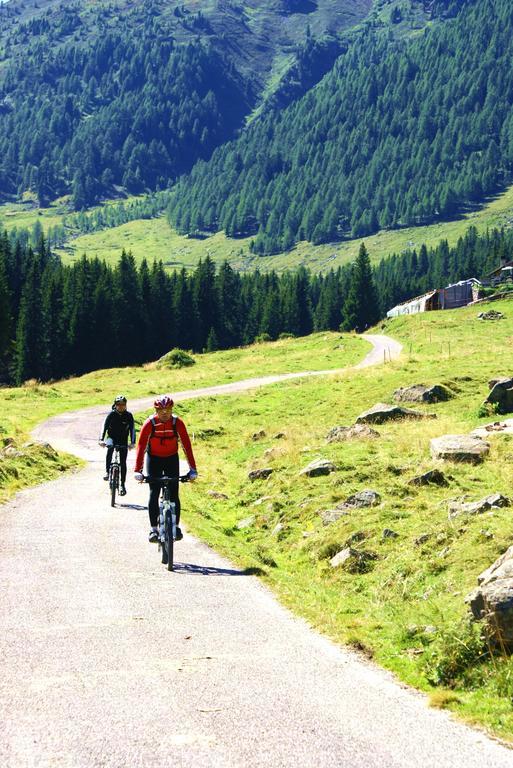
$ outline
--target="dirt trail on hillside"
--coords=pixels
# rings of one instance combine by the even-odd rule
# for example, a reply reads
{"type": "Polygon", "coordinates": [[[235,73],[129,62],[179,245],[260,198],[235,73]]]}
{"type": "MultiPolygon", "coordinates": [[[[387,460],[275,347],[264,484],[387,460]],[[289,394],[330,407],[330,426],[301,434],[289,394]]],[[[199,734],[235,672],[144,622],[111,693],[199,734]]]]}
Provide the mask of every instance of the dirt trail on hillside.
{"type": "MultiPolygon", "coordinates": [[[[93,445],[105,409],[99,408],[55,419],[37,431],[44,438],[92,459],[84,470],[18,494],[0,514],[0,607],[3,619],[0,648],[4,671],[0,679],[0,764],[9,768],[232,768],[452,768],[513,768],[513,753],[426,705],[425,698],[395,683],[393,677],[328,641],[280,606],[263,584],[188,535],[177,546],[177,571],[169,574],[160,563],[155,546],[147,544],[147,488],[128,483],[128,495],[111,509],[105,484],[101,479],[103,452],[93,445]]],[[[185,526],[188,497],[196,492],[193,485],[182,490],[185,526]]]]}

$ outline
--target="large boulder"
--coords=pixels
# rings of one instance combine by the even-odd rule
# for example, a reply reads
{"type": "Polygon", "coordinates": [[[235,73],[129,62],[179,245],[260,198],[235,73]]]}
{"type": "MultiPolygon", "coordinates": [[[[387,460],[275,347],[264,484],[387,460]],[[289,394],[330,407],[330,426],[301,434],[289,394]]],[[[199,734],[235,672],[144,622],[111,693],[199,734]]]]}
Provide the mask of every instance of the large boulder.
{"type": "Polygon", "coordinates": [[[504,496],[499,493],[495,493],[475,502],[462,502],[454,501],[449,503],[449,507],[448,514],[450,520],[461,514],[474,515],[482,514],[495,508],[509,507],[511,503],[510,499],[504,496]]]}
{"type": "Polygon", "coordinates": [[[449,460],[476,463],[483,461],[484,457],[488,454],[490,447],[489,443],[481,438],[473,435],[450,435],[450,434],[431,439],[430,444],[431,455],[436,459],[449,460]]]}
{"type": "Polygon", "coordinates": [[[313,461],[306,467],[299,472],[301,476],[305,475],[311,477],[324,476],[336,471],[337,469],[336,465],[331,461],[324,459],[319,459],[313,461]]]}
{"type": "Polygon", "coordinates": [[[365,489],[349,496],[342,504],[336,506],[346,509],[349,508],[364,508],[378,505],[381,501],[380,495],[375,491],[371,489],[365,489]]]}
{"type": "Polygon", "coordinates": [[[474,617],[485,622],[488,638],[501,649],[513,650],[513,546],[512,546],[487,569],[478,576],[478,587],[467,596],[466,600],[474,617]]]}
{"type": "Polygon", "coordinates": [[[368,551],[358,550],[352,547],[348,546],[336,554],[330,561],[332,568],[342,567],[350,573],[354,574],[365,573],[371,570],[374,562],[379,557],[376,553],[368,551]]]}
{"type": "Polygon", "coordinates": [[[388,421],[408,418],[411,419],[436,418],[436,414],[427,414],[410,409],[405,408],[401,406],[378,403],[368,410],[358,416],[356,420],[356,424],[372,423],[377,424],[381,424],[388,421]]]}
{"type": "Polygon", "coordinates": [[[448,484],[447,478],[441,470],[435,468],[413,478],[408,481],[408,485],[417,486],[435,485],[440,486],[447,486],[448,484]]]}
{"type": "Polygon", "coordinates": [[[484,403],[494,404],[498,413],[508,413],[513,412],[513,378],[503,378],[498,380],[493,380],[489,383],[491,390],[484,403]]]}
{"type": "Polygon", "coordinates": [[[262,468],[260,469],[253,470],[248,473],[248,478],[252,481],[265,479],[271,475],[274,470],[271,468],[262,468]]]}
{"type": "Polygon", "coordinates": [[[341,506],[333,509],[320,510],[318,513],[322,520],[323,525],[326,526],[336,522],[342,517],[349,515],[349,510],[344,508],[341,506]]]}
{"type": "Polygon", "coordinates": [[[396,402],[418,402],[435,403],[448,400],[453,397],[453,393],[445,386],[438,384],[428,386],[420,384],[400,388],[394,391],[393,397],[396,402]]]}
{"type": "Polygon", "coordinates": [[[378,431],[374,430],[366,424],[356,424],[352,426],[334,426],[327,434],[326,439],[328,443],[341,442],[358,439],[374,439],[380,436],[378,431]]]}
{"type": "Polygon", "coordinates": [[[505,315],[499,311],[492,309],[486,312],[482,312],[477,315],[477,318],[481,320],[496,320],[505,319],[505,315]]]}

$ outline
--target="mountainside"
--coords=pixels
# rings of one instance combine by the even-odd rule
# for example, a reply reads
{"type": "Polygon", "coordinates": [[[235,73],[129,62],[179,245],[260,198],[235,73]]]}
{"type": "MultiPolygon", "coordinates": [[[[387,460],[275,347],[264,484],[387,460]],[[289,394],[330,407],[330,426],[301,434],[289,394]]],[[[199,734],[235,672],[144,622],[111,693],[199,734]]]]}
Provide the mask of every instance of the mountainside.
{"type": "Polygon", "coordinates": [[[473,0],[444,8],[457,16],[411,37],[391,36],[389,28],[366,28],[353,37],[331,72],[314,88],[284,110],[272,112],[253,124],[239,139],[218,149],[208,163],[201,163],[175,187],[169,211],[171,223],[184,233],[224,230],[233,237],[255,235],[253,250],[260,254],[289,249],[296,241],[326,242],[350,235],[360,237],[381,228],[418,224],[453,216],[470,205],[476,205],[510,179],[513,160],[513,96],[511,63],[513,51],[513,8],[509,0],[473,0]]]}
{"type": "Polygon", "coordinates": [[[237,132],[253,111],[266,103],[283,106],[317,82],[333,63],[343,44],[338,33],[360,21],[369,12],[373,0],[273,0],[241,3],[222,0],[182,3],[171,0],[115,1],[106,3],[12,0],[0,7],[0,193],[14,195],[32,191],[42,203],[71,192],[76,209],[86,207],[105,196],[165,187],[237,132]]]}

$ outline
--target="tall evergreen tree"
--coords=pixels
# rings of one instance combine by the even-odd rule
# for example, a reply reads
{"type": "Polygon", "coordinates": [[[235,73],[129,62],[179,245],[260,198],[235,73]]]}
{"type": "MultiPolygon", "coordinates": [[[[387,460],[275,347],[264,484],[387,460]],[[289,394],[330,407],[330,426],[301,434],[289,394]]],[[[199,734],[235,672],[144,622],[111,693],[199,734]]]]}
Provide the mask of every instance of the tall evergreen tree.
{"type": "Polygon", "coordinates": [[[47,369],[46,362],[47,348],[45,344],[44,331],[45,324],[43,312],[43,306],[41,284],[41,261],[32,254],[32,262],[22,294],[19,314],[17,323],[14,365],[14,380],[18,385],[30,378],[44,378],[47,369]]]}
{"type": "Polygon", "coordinates": [[[379,302],[373,278],[369,257],[364,243],[362,241],[357,258],[352,268],[348,295],[344,306],[341,330],[355,330],[362,332],[368,327],[374,325],[380,317],[379,302]]]}

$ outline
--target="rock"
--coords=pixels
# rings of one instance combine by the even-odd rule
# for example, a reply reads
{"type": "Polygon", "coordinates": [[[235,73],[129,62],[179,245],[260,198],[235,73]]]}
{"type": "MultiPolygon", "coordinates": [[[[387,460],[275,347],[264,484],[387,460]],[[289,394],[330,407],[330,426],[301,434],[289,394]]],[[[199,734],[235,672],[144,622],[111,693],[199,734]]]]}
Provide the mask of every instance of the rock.
{"type": "Polygon", "coordinates": [[[229,498],[226,494],[213,490],[208,490],[206,494],[212,498],[222,500],[226,500],[229,498]]]}
{"type": "Polygon", "coordinates": [[[330,461],[325,459],[319,459],[314,461],[313,461],[306,467],[299,472],[300,476],[305,475],[311,477],[324,476],[336,471],[337,469],[336,465],[330,461]]]}
{"type": "Polygon", "coordinates": [[[484,621],[488,637],[497,646],[511,651],[513,647],[513,545],[485,571],[478,576],[478,587],[464,599],[475,618],[484,621]]]}
{"type": "Polygon", "coordinates": [[[353,544],[358,543],[364,540],[367,536],[366,532],[361,531],[357,531],[349,536],[345,543],[349,548],[353,544]]]}
{"type": "Polygon", "coordinates": [[[18,450],[14,444],[10,444],[2,448],[1,455],[7,458],[14,458],[21,457],[25,454],[18,450]]]}
{"type": "Polygon", "coordinates": [[[286,437],[286,434],[283,432],[279,432],[274,435],[273,434],[273,439],[281,439],[286,437]]]}
{"type": "Polygon", "coordinates": [[[260,430],[260,431],[253,433],[252,438],[253,441],[257,441],[262,439],[266,437],[266,433],[265,430],[260,430]]]}
{"type": "Polygon", "coordinates": [[[57,455],[57,451],[50,443],[46,442],[41,442],[43,443],[39,443],[40,446],[42,450],[43,450],[48,454],[52,456],[56,456],[57,455]]]}
{"type": "Polygon", "coordinates": [[[427,542],[432,536],[431,534],[427,533],[423,534],[422,534],[414,540],[415,547],[416,546],[421,546],[427,542]]]}
{"type": "Polygon", "coordinates": [[[438,384],[429,386],[419,384],[401,388],[394,391],[393,397],[396,402],[418,402],[435,403],[449,400],[455,395],[445,386],[438,384]]]}
{"type": "Polygon", "coordinates": [[[431,455],[436,459],[450,460],[477,463],[481,462],[489,452],[490,447],[489,443],[479,437],[471,435],[444,435],[437,438],[431,439],[430,444],[431,455]]]}
{"type": "Polygon", "coordinates": [[[513,419],[505,419],[507,420],[493,422],[477,428],[472,431],[471,434],[477,436],[485,438],[490,434],[513,434],[513,419]]]}
{"type": "Polygon", "coordinates": [[[369,489],[365,489],[350,496],[341,504],[336,506],[339,508],[345,509],[350,508],[361,508],[375,506],[379,504],[381,500],[380,496],[376,491],[369,489]]]}
{"type": "Polygon", "coordinates": [[[253,470],[248,473],[248,478],[252,481],[263,479],[265,479],[270,476],[273,472],[273,468],[260,468],[262,469],[253,470]]]}
{"type": "Polygon", "coordinates": [[[382,533],[382,538],[385,539],[395,539],[399,537],[398,533],[391,529],[385,528],[382,533]]]}
{"type": "Polygon", "coordinates": [[[356,574],[368,572],[371,568],[373,562],[379,557],[374,553],[355,549],[351,547],[346,547],[334,556],[330,561],[332,568],[342,567],[350,573],[356,574]]]}
{"type": "Polygon", "coordinates": [[[417,486],[433,485],[442,486],[447,486],[448,482],[443,472],[437,469],[433,469],[426,472],[421,475],[415,477],[408,481],[408,485],[417,486]]]}
{"type": "Polygon", "coordinates": [[[269,501],[273,500],[271,496],[263,496],[265,497],[261,497],[253,502],[251,506],[255,507],[259,506],[268,501],[269,501]]]}
{"type": "Polygon", "coordinates": [[[477,318],[481,320],[496,320],[505,319],[504,314],[496,310],[493,309],[486,312],[482,312],[478,314],[477,318]]]}
{"type": "Polygon", "coordinates": [[[236,527],[240,530],[242,530],[253,526],[255,521],[255,520],[254,516],[250,516],[252,517],[245,518],[237,522],[236,527]]]}
{"type": "Polygon", "coordinates": [[[494,508],[498,508],[507,507],[511,505],[510,499],[501,495],[500,493],[495,493],[475,502],[464,503],[462,502],[451,502],[449,505],[448,518],[452,519],[457,516],[464,513],[470,515],[474,515],[481,514],[494,508]]]}
{"type": "Polygon", "coordinates": [[[356,420],[357,424],[366,423],[370,423],[381,424],[391,420],[395,420],[408,418],[413,419],[436,418],[436,414],[427,414],[398,406],[379,403],[367,411],[359,415],[356,420]]]}
{"type": "Polygon", "coordinates": [[[340,507],[340,508],[324,510],[318,513],[320,516],[324,525],[326,526],[335,522],[342,517],[348,515],[349,511],[340,507]]]}
{"type": "Polygon", "coordinates": [[[364,424],[356,424],[350,427],[342,426],[336,426],[331,429],[326,436],[327,443],[340,442],[356,439],[373,439],[380,436],[379,432],[364,424]]]}
{"type": "Polygon", "coordinates": [[[493,385],[489,394],[483,403],[490,403],[495,405],[498,413],[508,413],[513,412],[513,378],[502,378],[504,379],[494,380],[489,383],[493,385]]]}

